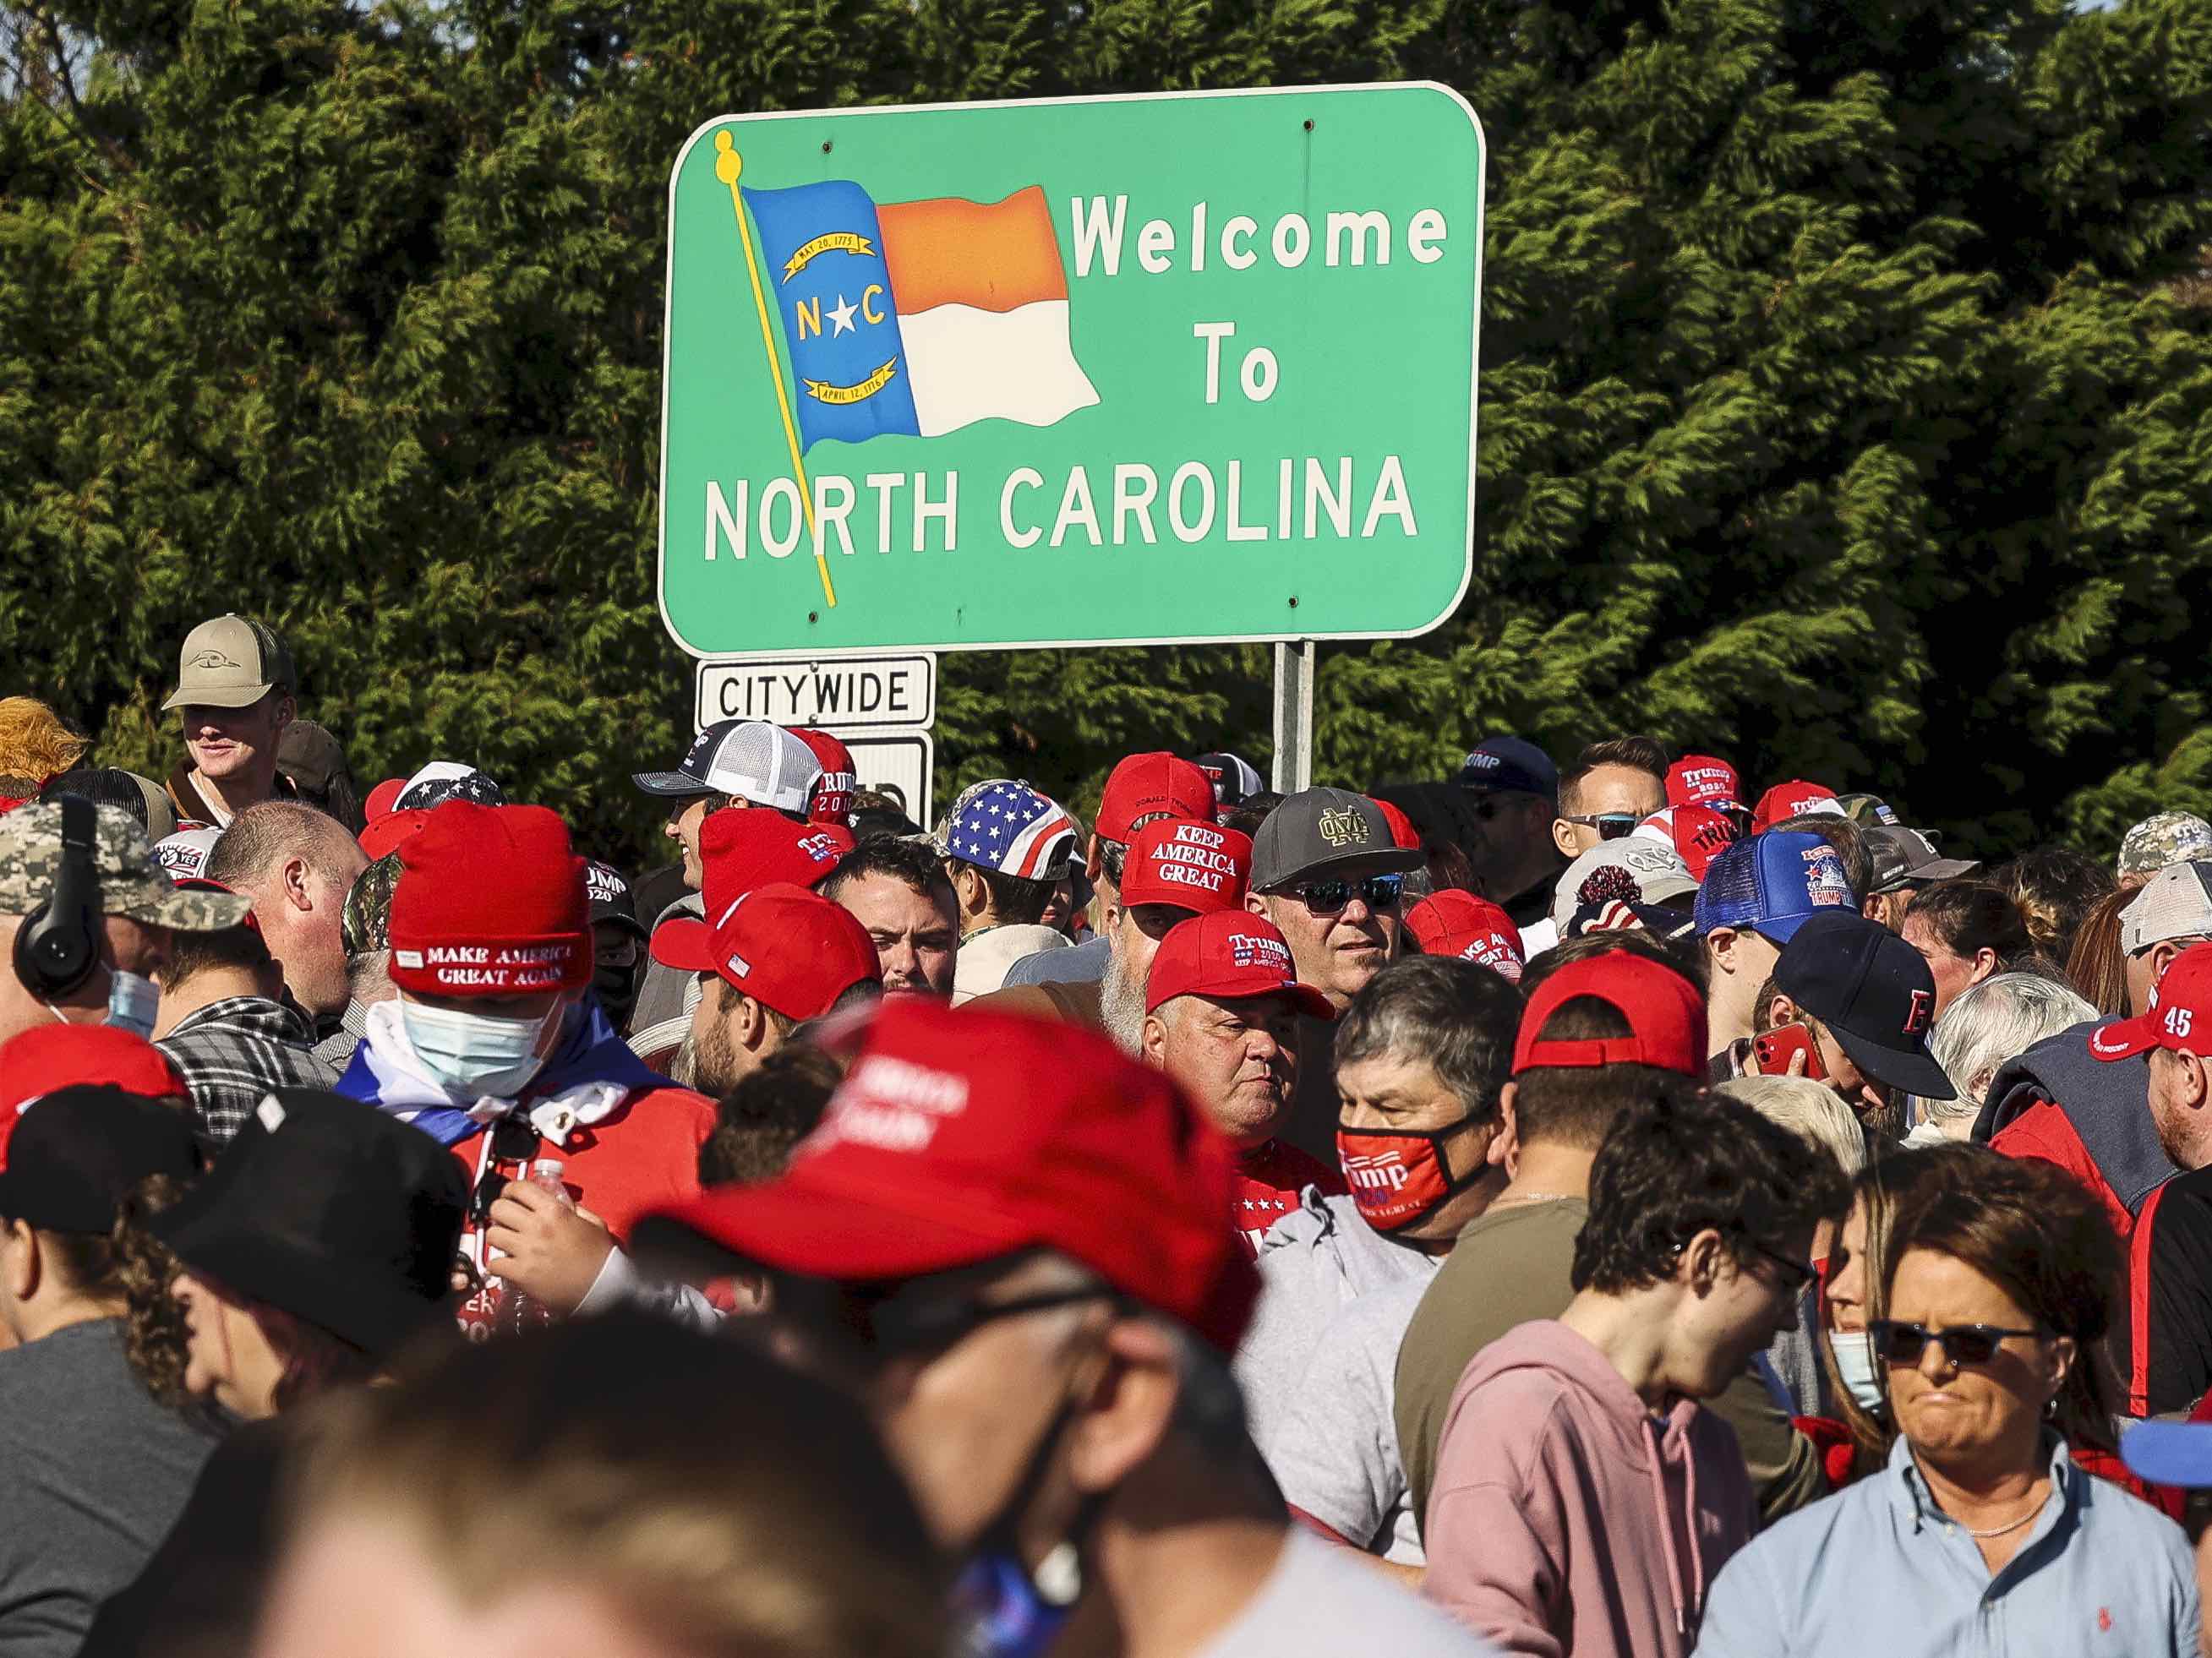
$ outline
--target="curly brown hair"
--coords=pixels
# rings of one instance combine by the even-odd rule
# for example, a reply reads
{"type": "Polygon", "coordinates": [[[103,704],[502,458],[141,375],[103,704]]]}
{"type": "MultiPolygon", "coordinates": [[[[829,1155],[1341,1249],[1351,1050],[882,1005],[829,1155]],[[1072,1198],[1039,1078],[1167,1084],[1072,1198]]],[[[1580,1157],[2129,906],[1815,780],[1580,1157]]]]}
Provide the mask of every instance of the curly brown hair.
{"type": "Polygon", "coordinates": [[[172,1204],[185,1191],[185,1183],[169,1175],[151,1175],[140,1183],[121,1206],[113,1228],[106,1235],[40,1232],[41,1250],[52,1258],[59,1275],[72,1289],[90,1298],[124,1303],[125,1356],[131,1368],[156,1401],[179,1411],[197,1408],[184,1386],[186,1357],[186,1332],[182,1309],[172,1299],[168,1289],[179,1270],[176,1258],[143,1229],[143,1219],[172,1204]]]}

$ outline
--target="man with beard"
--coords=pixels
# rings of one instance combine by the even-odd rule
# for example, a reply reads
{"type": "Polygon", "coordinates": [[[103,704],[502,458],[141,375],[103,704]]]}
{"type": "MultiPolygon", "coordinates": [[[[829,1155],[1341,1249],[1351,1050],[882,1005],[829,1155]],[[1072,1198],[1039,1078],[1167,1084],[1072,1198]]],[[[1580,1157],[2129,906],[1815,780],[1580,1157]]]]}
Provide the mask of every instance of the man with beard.
{"type": "Polygon", "coordinates": [[[855,918],[842,907],[791,883],[775,883],[743,893],[712,923],[680,917],[664,924],[652,941],[654,957],[671,966],[708,976],[693,1018],[695,1086],[711,1096],[722,1097],[787,1042],[797,1025],[882,991],[874,944],[855,918]]]}
{"type": "Polygon", "coordinates": [[[1141,1043],[1144,1059],[1176,1080],[1237,1150],[1235,1216],[1239,1234],[1252,1255],[1271,1224],[1298,1208],[1304,1189],[1337,1195],[1346,1189],[1337,1171],[1273,1137],[1289,1111],[1298,1070],[1297,1017],[1333,1021],[1334,1011],[1320,992],[1298,981],[1288,944],[1273,926],[1247,912],[1224,909],[1179,924],[1157,948],[1148,975],[1141,1043]]]}
{"type": "MultiPolygon", "coordinates": [[[[1317,990],[1339,1013],[1398,950],[1403,877],[1425,862],[1421,851],[1399,849],[1379,805],[1364,795],[1318,786],[1288,796],[1271,811],[1255,835],[1247,908],[1266,917],[1291,945],[1298,980],[1317,990]]],[[[1297,1095],[1284,1137],[1319,1159],[1334,1157],[1338,1105],[1330,1049],[1334,1017],[1302,1018],[1297,1095]]]]}
{"type": "Polygon", "coordinates": [[[876,946],[886,993],[902,992],[950,997],[957,949],[958,904],[941,861],[923,844],[887,835],[873,835],[860,841],[816,887],[823,896],[840,903],[859,920],[876,946]]]}
{"type": "Polygon", "coordinates": [[[1783,949],[1775,971],[1776,993],[1766,1012],[1776,1025],[1798,1022],[1809,1029],[1820,1066],[1806,1068],[1840,1096],[1881,1146],[1896,1145],[1904,1130],[1902,1094],[1938,1100],[1955,1098],[1955,1089],[1925,1046],[1936,998],[1932,974],[1921,953],[1877,923],[1850,911],[1832,910],[1810,917],[1783,949]]]}
{"type": "Polygon", "coordinates": [[[1194,917],[1239,909],[1244,902],[1253,843],[1244,834],[1195,817],[1156,818],[1136,831],[1121,868],[1121,887],[1112,913],[1111,948],[1103,977],[1096,982],[1046,982],[1007,987],[978,999],[978,1005],[1074,1023],[1102,1030],[1133,1057],[1139,1054],[1147,1006],[1146,985],[1156,954],[1170,931],[1194,917]]]}

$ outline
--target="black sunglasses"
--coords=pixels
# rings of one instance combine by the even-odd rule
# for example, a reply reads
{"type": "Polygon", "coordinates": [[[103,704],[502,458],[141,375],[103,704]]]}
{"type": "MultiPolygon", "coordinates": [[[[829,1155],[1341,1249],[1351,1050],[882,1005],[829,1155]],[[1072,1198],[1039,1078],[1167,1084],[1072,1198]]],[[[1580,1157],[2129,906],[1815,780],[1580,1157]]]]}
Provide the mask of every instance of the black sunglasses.
{"type": "Polygon", "coordinates": [[[1880,1319],[1869,1321],[1868,1328],[1875,1351],[1889,1364],[1909,1367],[1918,1365],[1929,1342],[1941,1345],[1953,1365],[1988,1363],[1996,1355],[2005,1338],[2041,1339],[2045,1333],[2032,1329],[2014,1329],[1981,1324],[1961,1325],[1935,1330],[1918,1323],[1880,1319]]]}
{"type": "Polygon", "coordinates": [[[1746,1242],[1753,1250],[1777,1266],[1786,1276],[1783,1288],[1793,1296],[1801,1294],[1818,1276],[1816,1269],[1809,1264],[1784,1254],[1754,1240],[1747,1238],[1746,1242]]]}
{"type": "Polygon", "coordinates": [[[772,1304],[784,1316],[838,1334],[849,1358],[866,1370],[878,1369],[901,1358],[931,1357],[943,1352],[984,1326],[1002,1319],[1090,1301],[1119,1299],[1112,1290],[1100,1285],[1044,1291],[1000,1300],[948,1296],[931,1283],[882,1285],[848,1284],[778,1277],[772,1304]]]}
{"type": "Polygon", "coordinates": [[[1641,819],[1633,813],[1602,813],[1591,815],[1565,815],[1563,821],[1595,829],[1601,841],[1611,841],[1626,837],[1632,832],[1641,819]]]}
{"type": "Polygon", "coordinates": [[[527,1164],[536,1155],[543,1145],[543,1135],[526,1119],[510,1114],[498,1119],[490,1128],[490,1157],[472,1193],[470,1212],[471,1223],[480,1228],[488,1224],[489,1212],[512,1176],[501,1172],[501,1164],[527,1164]]]}
{"type": "Polygon", "coordinates": [[[1401,901],[1404,876],[1394,873],[1371,876],[1355,881],[1340,878],[1318,879],[1295,885],[1287,890],[1310,909],[1316,913],[1336,913],[1346,908],[1355,892],[1371,911],[1395,908],[1401,901]]]}

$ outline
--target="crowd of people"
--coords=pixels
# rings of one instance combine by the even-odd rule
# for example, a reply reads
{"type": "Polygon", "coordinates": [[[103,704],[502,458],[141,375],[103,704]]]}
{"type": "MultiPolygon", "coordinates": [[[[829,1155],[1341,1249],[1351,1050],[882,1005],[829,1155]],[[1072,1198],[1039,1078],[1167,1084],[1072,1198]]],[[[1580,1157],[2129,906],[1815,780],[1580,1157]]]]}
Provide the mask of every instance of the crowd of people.
{"type": "Polygon", "coordinates": [[[438,1650],[633,1658],[1287,1658],[1504,1653],[1627,1658],[2212,1654],[2201,1612],[2212,1488],[2212,823],[2161,811],[2101,859],[2049,845],[1985,868],[1841,778],[1749,788],[1725,758],[1604,735],[1561,765],[1520,737],[1480,742],[1451,780],[1275,793],[1234,753],[1128,755],[1088,817],[1018,778],[975,783],[930,825],[855,781],[851,755],[827,732],[724,720],[635,787],[670,843],[664,868],[623,870],[462,756],[360,789],[338,730],[301,720],[292,659],[268,625],[232,614],[183,641],[174,693],[183,753],[163,781],[109,767],[46,704],[0,698],[0,1658],[169,1655],[386,1658],[438,1650]]]}

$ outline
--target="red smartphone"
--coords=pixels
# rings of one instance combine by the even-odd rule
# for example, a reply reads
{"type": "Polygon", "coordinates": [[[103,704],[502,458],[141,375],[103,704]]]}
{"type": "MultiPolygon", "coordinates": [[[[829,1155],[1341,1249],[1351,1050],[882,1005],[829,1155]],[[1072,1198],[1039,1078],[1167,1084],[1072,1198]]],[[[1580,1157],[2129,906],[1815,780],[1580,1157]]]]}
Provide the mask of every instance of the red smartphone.
{"type": "Polygon", "coordinates": [[[1794,1022],[1778,1026],[1766,1034],[1753,1038],[1753,1050],[1759,1075],[1788,1075],[1792,1054],[1801,1052],[1806,1055],[1802,1076],[1817,1080],[1827,1079],[1810,1027],[1794,1022]]]}

